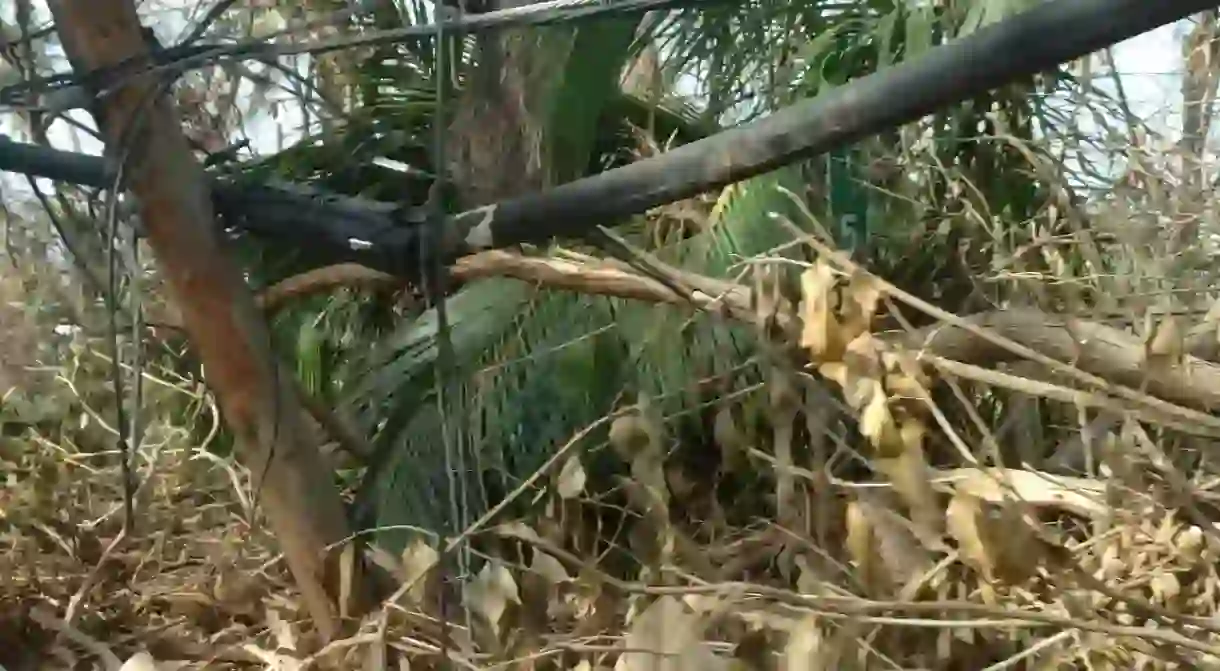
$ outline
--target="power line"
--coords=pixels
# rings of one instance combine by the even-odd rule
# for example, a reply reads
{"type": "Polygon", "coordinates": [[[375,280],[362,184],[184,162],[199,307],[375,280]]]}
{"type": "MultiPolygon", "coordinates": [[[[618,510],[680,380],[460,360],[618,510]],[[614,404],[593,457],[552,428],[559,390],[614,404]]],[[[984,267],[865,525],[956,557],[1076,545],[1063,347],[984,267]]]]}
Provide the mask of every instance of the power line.
{"type": "Polygon", "coordinates": [[[740,0],[546,0],[532,5],[472,15],[462,15],[396,29],[371,31],[364,34],[318,41],[294,42],[273,41],[267,37],[239,41],[231,44],[178,45],[154,51],[154,64],[152,68],[128,62],[90,73],[87,82],[72,74],[57,74],[0,88],[0,105],[29,108],[47,108],[59,112],[85,106],[92,99],[89,90],[104,90],[120,84],[126,78],[150,70],[177,75],[226,60],[267,60],[294,55],[316,55],[349,49],[431,39],[443,31],[472,33],[517,26],[543,25],[583,20],[597,17],[677,9],[700,9],[708,6],[729,4],[740,0]]]}

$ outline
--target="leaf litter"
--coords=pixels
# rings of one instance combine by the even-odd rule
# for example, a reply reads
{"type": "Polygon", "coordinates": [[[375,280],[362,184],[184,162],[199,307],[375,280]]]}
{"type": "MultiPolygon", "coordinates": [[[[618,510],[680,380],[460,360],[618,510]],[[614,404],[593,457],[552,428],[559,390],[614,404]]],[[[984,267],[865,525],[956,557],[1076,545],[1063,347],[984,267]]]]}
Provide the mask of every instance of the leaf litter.
{"type": "MultiPolygon", "coordinates": [[[[818,371],[837,391],[856,424],[860,442],[847,446],[872,467],[872,481],[840,481],[782,432],[759,433],[742,420],[753,410],[792,420],[809,402],[799,376],[775,365],[765,403],[718,406],[711,421],[722,477],[774,479],[769,506],[736,523],[730,502],[700,492],[697,478],[678,479],[669,461],[670,429],[644,405],[610,422],[609,445],[625,466],[621,529],[590,528],[604,485],[579,449],[560,461],[543,486],[546,506],[533,518],[502,522],[489,531],[527,547],[524,557],[490,557],[461,588],[468,617],[450,620],[447,641],[436,627],[438,544],[419,535],[396,557],[382,551],[375,559],[408,588],[400,600],[349,626],[346,638],[325,644],[317,639],[262,523],[249,517],[249,474],[225,460],[201,460],[192,450],[166,451],[151,474],[139,521],[145,532],[120,539],[114,511],[121,490],[114,469],[86,467],[52,446],[31,447],[7,465],[11,483],[0,495],[1,643],[38,651],[40,668],[177,669],[439,668],[443,651],[463,669],[536,668],[640,670],[894,668],[1205,668],[1220,663],[1220,627],[1212,624],[1220,594],[1220,542],[1214,523],[1189,515],[1167,481],[1172,464],[1152,457],[1133,428],[1107,434],[1102,441],[1128,461],[1107,480],[1001,467],[933,468],[935,414],[925,395],[934,380],[917,356],[875,332],[875,314],[887,304],[887,288],[873,277],[820,260],[802,274],[800,303],[771,302],[759,308],[794,313],[805,371],[818,371]],[[582,542],[592,534],[597,552],[582,542]]],[[[1158,329],[1146,348],[1150,367],[1179,365],[1181,326],[1170,323],[1158,329]]],[[[4,658],[6,671],[31,662],[4,658]]]]}

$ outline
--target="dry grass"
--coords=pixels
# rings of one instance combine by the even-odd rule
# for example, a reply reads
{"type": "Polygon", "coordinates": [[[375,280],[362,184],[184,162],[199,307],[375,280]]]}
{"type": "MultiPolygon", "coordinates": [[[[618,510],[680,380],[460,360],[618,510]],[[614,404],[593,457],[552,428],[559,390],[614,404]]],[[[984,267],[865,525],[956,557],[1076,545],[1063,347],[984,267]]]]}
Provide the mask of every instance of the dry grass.
{"type": "MultiPolygon", "coordinates": [[[[631,470],[625,493],[631,522],[621,535],[593,527],[588,520],[595,493],[582,466],[580,435],[533,482],[550,503],[537,518],[474,528],[467,535],[508,537],[531,548],[524,563],[503,558],[485,563],[464,590],[469,617],[455,617],[447,638],[423,611],[434,612],[436,577],[414,582],[435,563],[438,548],[419,541],[400,558],[374,557],[403,581],[399,597],[324,648],[316,638],[251,504],[256,498],[244,471],[198,449],[168,446],[145,458],[136,529],[122,532],[120,480],[111,456],[88,454],[31,433],[4,468],[9,480],[0,496],[3,664],[7,668],[149,668],[284,668],[434,667],[443,651],[461,668],[753,668],[810,669],[833,668],[1208,668],[1220,663],[1220,625],[1214,624],[1220,595],[1220,540],[1210,502],[1217,482],[1207,468],[1183,469],[1174,457],[1181,439],[1157,432],[1155,421],[1119,420],[1093,438],[1090,454],[1104,464],[1097,478],[1067,477],[1020,467],[997,469],[969,465],[989,444],[968,444],[928,391],[934,379],[901,340],[872,337],[872,315],[903,294],[824,249],[823,262],[807,270],[800,304],[786,304],[761,281],[756,322],[783,321],[825,378],[838,384],[861,429],[856,444],[831,436],[826,454],[800,451],[789,432],[750,435],[726,402],[717,416],[717,440],[729,477],[763,474],[770,510],[745,526],[731,523],[733,505],[665,458],[666,426],[645,408],[612,418],[611,445],[631,470]],[[626,547],[643,568],[626,578],[596,560],[594,543],[626,547]],[[869,482],[842,481],[827,462],[852,455],[867,459],[884,478],[869,482]],[[961,452],[957,469],[933,468],[948,461],[928,437],[935,433],[961,452]]],[[[776,366],[767,384],[763,410],[773,419],[795,419],[811,388],[806,369],[776,366]]],[[[1163,411],[1156,399],[1134,389],[1125,409],[1163,411]]],[[[989,436],[992,428],[975,415],[976,429],[989,436]]]]}

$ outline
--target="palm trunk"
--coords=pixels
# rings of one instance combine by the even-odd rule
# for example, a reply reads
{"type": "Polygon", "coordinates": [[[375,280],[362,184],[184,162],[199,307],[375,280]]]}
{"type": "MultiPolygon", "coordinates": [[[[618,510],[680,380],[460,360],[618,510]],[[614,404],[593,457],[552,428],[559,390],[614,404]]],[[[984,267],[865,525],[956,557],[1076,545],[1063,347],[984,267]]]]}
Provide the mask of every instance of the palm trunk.
{"type": "MultiPolygon", "coordinates": [[[[546,155],[544,106],[548,88],[565,59],[539,48],[542,37],[538,29],[529,27],[481,33],[477,39],[477,62],[456,103],[456,113],[450,126],[450,153],[447,165],[456,185],[463,207],[479,206],[542,189],[549,184],[546,155]]],[[[515,7],[530,3],[520,0],[493,0],[485,10],[490,11],[515,7]]]]}

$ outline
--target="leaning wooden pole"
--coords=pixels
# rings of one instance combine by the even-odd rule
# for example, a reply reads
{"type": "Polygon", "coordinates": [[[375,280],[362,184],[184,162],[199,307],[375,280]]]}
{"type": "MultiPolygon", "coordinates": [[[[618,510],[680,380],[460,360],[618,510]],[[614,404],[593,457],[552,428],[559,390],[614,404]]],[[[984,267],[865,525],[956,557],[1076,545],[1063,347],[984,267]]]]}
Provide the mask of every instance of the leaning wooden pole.
{"type": "MultiPolygon", "coordinates": [[[[349,535],[339,491],[303,424],[304,410],[292,384],[277,364],[270,347],[269,332],[238,269],[222,247],[203,170],[191,154],[172,101],[160,90],[158,77],[147,73],[123,82],[98,99],[93,114],[105,138],[108,156],[123,162],[124,185],[139,199],[139,210],[149,243],[183,317],[183,324],[204,365],[207,382],[217,395],[226,424],[234,435],[240,457],[260,484],[261,503],[320,635],[327,641],[337,633],[338,553],[333,547],[349,535]]],[[[132,0],[53,0],[49,2],[66,53],[78,76],[132,58],[148,59],[149,54],[132,0]]]]}

